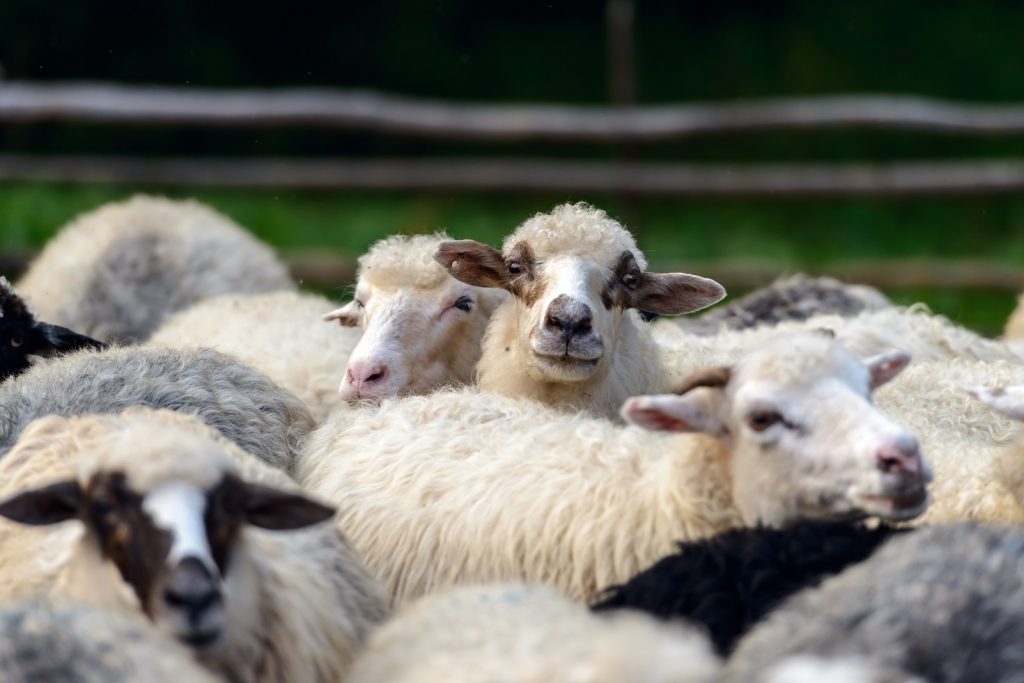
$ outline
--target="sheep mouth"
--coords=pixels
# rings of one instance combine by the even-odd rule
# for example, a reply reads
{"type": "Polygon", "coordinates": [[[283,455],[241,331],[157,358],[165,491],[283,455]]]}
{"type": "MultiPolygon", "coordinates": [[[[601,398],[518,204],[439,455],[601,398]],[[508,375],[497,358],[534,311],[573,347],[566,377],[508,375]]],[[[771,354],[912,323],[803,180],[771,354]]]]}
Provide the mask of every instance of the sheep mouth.
{"type": "Polygon", "coordinates": [[[220,645],[223,633],[217,629],[212,631],[194,632],[179,635],[179,640],[190,648],[200,651],[207,651],[215,649],[220,645]]]}
{"type": "Polygon", "coordinates": [[[918,516],[926,509],[929,502],[929,495],[924,486],[890,495],[857,495],[856,499],[858,506],[868,514],[889,520],[900,521],[908,520],[918,516]]]}
{"type": "Polygon", "coordinates": [[[569,378],[584,378],[592,374],[597,367],[601,358],[580,358],[568,354],[552,355],[534,352],[534,357],[542,370],[547,374],[569,378]]]}

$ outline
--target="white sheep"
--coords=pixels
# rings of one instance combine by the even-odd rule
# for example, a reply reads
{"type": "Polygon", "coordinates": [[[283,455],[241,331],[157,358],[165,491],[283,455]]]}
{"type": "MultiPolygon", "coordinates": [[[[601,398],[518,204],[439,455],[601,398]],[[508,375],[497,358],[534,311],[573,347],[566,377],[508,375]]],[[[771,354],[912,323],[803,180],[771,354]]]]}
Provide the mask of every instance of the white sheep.
{"type": "Polygon", "coordinates": [[[659,623],[640,614],[624,613],[608,616],[592,615],[585,607],[564,598],[548,587],[502,584],[462,588],[424,598],[406,607],[372,635],[352,671],[349,683],[710,683],[716,679],[720,665],[702,634],[681,625],[659,623]]]}
{"type": "Polygon", "coordinates": [[[448,585],[481,581],[520,580],[551,583],[573,598],[588,599],[605,586],[620,583],[673,550],[678,540],[700,538],[743,523],[784,524],[795,517],[840,516],[860,512],[898,519],[913,517],[927,504],[923,486],[928,476],[912,436],[869,404],[869,392],[897,374],[909,359],[897,352],[861,363],[825,334],[783,336],[729,369],[716,368],[693,378],[682,394],[630,400],[623,412],[630,418],[654,429],[708,433],[661,435],[583,415],[560,412],[528,400],[466,390],[383,402],[378,412],[356,420],[332,419],[309,436],[295,473],[308,490],[339,505],[341,526],[397,599],[411,598],[448,585]]]}
{"type": "Polygon", "coordinates": [[[193,413],[263,461],[286,470],[290,468],[300,441],[314,425],[310,414],[298,398],[275,385],[261,373],[221,353],[208,349],[181,350],[140,347],[126,347],[97,351],[82,351],[34,366],[22,374],[0,384],[0,457],[10,449],[21,432],[32,420],[50,414],[69,416],[93,413],[116,413],[130,406],[141,405],[193,413]]]}
{"type": "Polygon", "coordinates": [[[41,601],[27,601],[0,606],[0,679],[6,683],[137,683],[141,681],[148,683],[216,683],[217,679],[195,661],[189,651],[164,637],[141,620],[113,614],[79,604],[57,604],[41,601]]]}
{"type": "Polygon", "coordinates": [[[646,272],[647,261],[628,231],[603,211],[584,204],[566,204],[527,220],[505,239],[502,251],[470,240],[441,243],[436,257],[454,278],[475,286],[503,289],[514,295],[495,311],[486,335],[476,376],[482,390],[538,399],[551,405],[584,409],[612,418],[630,395],[667,390],[667,376],[651,333],[640,316],[679,314],[699,310],[724,298],[725,290],[715,281],[685,273],[661,274],[646,272]]]}
{"type": "Polygon", "coordinates": [[[73,220],[52,238],[17,285],[44,319],[103,341],[133,342],[145,339],[167,315],[207,297],[228,293],[254,293],[295,288],[286,269],[272,251],[227,217],[199,203],[139,195],[126,201],[106,204],[73,220]]]}
{"type": "Polygon", "coordinates": [[[432,257],[439,247],[449,239],[447,235],[440,233],[434,235],[392,236],[377,242],[359,259],[358,280],[353,301],[324,315],[324,320],[337,320],[342,326],[363,328],[363,335],[351,355],[340,386],[341,395],[349,401],[374,400],[400,395],[427,393],[442,386],[470,383],[481,352],[480,346],[492,312],[508,298],[504,291],[470,285],[448,276],[432,257]]]}
{"type": "Polygon", "coordinates": [[[1006,683],[1020,681],[1024,665],[1024,535],[1019,528],[962,524],[927,528],[894,538],[866,561],[783,604],[743,640],[727,664],[725,680],[737,683],[792,680],[781,677],[776,667],[793,666],[797,658],[833,659],[841,664],[859,661],[874,683],[921,680],[937,683],[967,682],[1006,683]]]}
{"type": "Polygon", "coordinates": [[[0,599],[40,596],[84,602],[110,611],[147,616],[161,632],[189,646],[200,661],[229,680],[274,683],[301,681],[333,683],[342,679],[370,628],[386,615],[386,598],[344,537],[332,524],[318,524],[331,518],[334,510],[305,497],[286,475],[264,465],[194,417],[136,407],[118,416],[46,417],[28,426],[14,450],[0,464],[1,491],[10,497],[0,504],[0,515],[14,521],[0,525],[0,599]]]}
{"type": "Polygon", "coordinates": [[[267,375],[270,379],[302,400],[317,423],[322,422],[330,412],[343,403],[338,387],[349,357],[359,340],[359,330],[325,325],[319,318],[333,306],[327,298],[314,294],[283,291],[256,295],[227,295],[202,301],[168,319],[150,338],[149,345],[181,348],[208,347],[232,356],[267,375]]]}

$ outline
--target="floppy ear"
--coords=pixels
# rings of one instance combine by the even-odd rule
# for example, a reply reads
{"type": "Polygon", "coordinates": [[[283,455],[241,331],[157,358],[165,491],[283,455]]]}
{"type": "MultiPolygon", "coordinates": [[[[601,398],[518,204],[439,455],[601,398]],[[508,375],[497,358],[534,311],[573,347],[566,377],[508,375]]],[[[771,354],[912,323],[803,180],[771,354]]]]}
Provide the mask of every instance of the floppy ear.
{"type": "Polygon", "coordinates": [[[41,488],[23,492],[0,503],[0,515],[16,522],[29,525],[50,525],[78,518],[83,498],[80,486],[76,480],[67,480],[41,488]]]}
{"type": "Polygon", "coordinates": [[[871,390],[875,389],[887,383],[903,371],[909,364],[911,360],[911,355],[903,351],[892,351],[870,357],[864,361],[869,371],[871,390]]]}
{"type": "Polygon", "coordinates": [[[249,524],[269,530],[290,530],[302,528],[316,524],[331,518],[336,513],[334,509],[300,495],[286,492],[259,484],[243,483],[243,516],[249,524]]]}
{"type": "Polygon", "coordinates": [[[1017,385],[992,389],[984,387],[968,387],[967,392],[999,413],[1016,420],[1024,421],[1024,386],[1017,385]]]}
{"type": "Polygon", "coordinates": [[[73,331],[67,328],[46,323],[38,323],[33,327],[38,337],[30,353],[45,357],[51,357],[63,353],[84,349],[91,349],[102,350],[108,346],[104,343],[73,331]]]}
{"type": "Polygon", "coordinates": [[[348,327],[355,327],[359,325],[360,315],[360,307],[354,300],[341,307],[333,310],[323,315],[322,318],[325,321],[337,320],[341,326],[348,327]]]}
{"type": "Polygon", "coordinates": [[[723,299],[726,295],[726,289],[714,280],[684,273],[661,274],[657,273],[643,273],[636,289],[630,296],[630,306],[648,314],[667,315],[677,315],[696,311],[707,307],[723,299]]]}
{"type": "Polygon", "coordinates": [[[510,276],[501,252],[493,247],[471,240],[442,242],[433,258],[454,278],[469,285],[488,288],[508,288],[510,276]]]}
{"type": "Polygon", "coordinates": [[[725,426],[721,414],[721,390],[702,386],[682,395],[669,394],[633,397],[627,400],[621,409],[621,415],[629,422],[653,431],[701,432],[720,438],[725,432],[725,426]]]}

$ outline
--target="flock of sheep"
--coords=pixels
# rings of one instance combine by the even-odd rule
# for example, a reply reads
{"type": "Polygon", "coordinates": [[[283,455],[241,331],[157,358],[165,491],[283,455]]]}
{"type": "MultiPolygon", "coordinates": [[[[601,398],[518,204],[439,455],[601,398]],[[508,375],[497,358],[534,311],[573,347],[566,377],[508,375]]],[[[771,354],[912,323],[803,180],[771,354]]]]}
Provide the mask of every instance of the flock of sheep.
{"type": "Polygon", "coordinates": [[[301,683],[579,683],[1024,681],[1024,443],[1016,438],[1024,415],[1024,360],[1014,339],[988,340],[918,307],[898,308],[872,289],[798,276],[700,316],[670,319],[717,303],[726,293],[714,280],[682,273],[653,273],[630,232],[598,208],[570,203],[525,220],[500,248],[441,235],[384,238],[361,257],[353,300],[342,306],[298,289],[274,253],[220,214],[197,203],[141,197],[99,208],[69,224],[51,241],[16,286],[0,280],[0,680],[21,681],[301,683]]]}

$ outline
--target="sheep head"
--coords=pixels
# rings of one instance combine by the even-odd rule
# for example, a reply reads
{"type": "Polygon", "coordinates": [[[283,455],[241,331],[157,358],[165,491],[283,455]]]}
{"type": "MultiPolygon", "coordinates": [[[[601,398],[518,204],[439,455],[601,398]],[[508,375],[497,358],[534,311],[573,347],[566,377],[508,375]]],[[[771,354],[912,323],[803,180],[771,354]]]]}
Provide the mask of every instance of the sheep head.
{"type": "Polygon", "coordinates": [[[602,211],[583,205],[562,205],[550,213],[532,217],[507,238],[502,251],[471,240],[442,242],[434,258],[457,280],[478,287],[502,289],[512,294],[516,302],[516,342],[525,353],[531,375],[537,380],[564,383],[582,382],[595,375],[614,353],[627,311],[634,310],[644,316],[673,315],[696,311],[723,299],[726,290],[713,280],[683,273],[664,274],[645,272],[646,263],[629,232],[602,211]]]}
{"type": "Polygon", "coordinates": [[[890,420],[871,403],[871,390],[886,383],[906,367],[910,359],[908,353],[892,352],[860,361],[830,336],[814,332],[781,336],[729,368],[708,368],[685,380],[678,394],[630,398],[622,408],[625,419],[649,429],[685,432],[703,432],[722,440],[729,446],[734,501],[748,523],[764,523],[779,526],[799,518],[827,518],[872,515],[894,520],[910,519],[922,513],[929,501],[925,487],[932,476],[920,452],[917,440],[908,430],[890,420]]]}
{"type": "Polygon", "coordinates": [[[377,243],[360,261],[360,272],[353,301],[325,315],[324,320],[335,320],[344,326],[360,326],[365,331],[350,357],[339,391],[349,401],[375,401],[398,395],[426,393],[445,384],[470,382],[473,367],[480,354],[481,341],[492,311],[506,297],[504,293],[468,285],[448,276],[430,257],[439,245],[448,238],[444,235],[406,237],[396,236],[377,243]]]}
{"type": "Polygon", "coordinates": [[[69,563],[69,597],[98,604],[104,608],[142,611],[161,630],[205,656],[222,649],[230,639],[231,624],[240,622],[236,611],[251,609],[254,589],[249,583],[250,570],[238,552],[246,525],[273,530],[299,529],[332,518],[333,509],[295,493],[241,480],[216,439],[149,418],[157,412],[140,410],[126,418],[131,422],[144,422],[144,429],[124,430],[122,416],[78,418],[115,426],[101,434],[85,432],[85,448],[78,476],[20,493],[0,503],[0,516],[27,525],[49,525],[76,520],[86,529],[76,555],[69,563]]]}
{"type": "Polygon", "coordinates": [[[18,295],[6,278],[0,277],[0,382],[25,370],[31,365],[30,356],[48,357],[85,348],[105,348],[104,344],[63,327],[38,321],[26,302],[18,295]]]}

